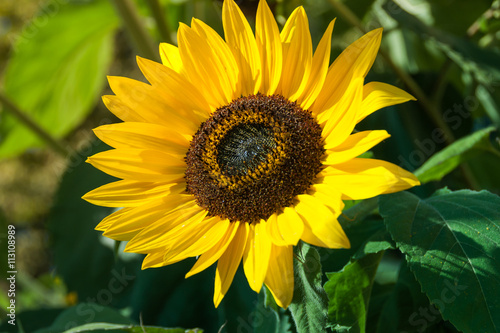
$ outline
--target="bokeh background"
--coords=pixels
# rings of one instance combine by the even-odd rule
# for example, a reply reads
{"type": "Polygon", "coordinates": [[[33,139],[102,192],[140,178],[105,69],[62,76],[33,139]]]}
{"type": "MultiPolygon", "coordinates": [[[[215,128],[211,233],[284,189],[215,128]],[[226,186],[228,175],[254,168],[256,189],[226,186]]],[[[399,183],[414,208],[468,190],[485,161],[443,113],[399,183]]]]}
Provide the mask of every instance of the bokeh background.
{"type": "MultiPolygon", "coordinates": [[[[95,138],[91,130],[99,125],[119,121],[101,104],[100,95],[111,94],[105,75],[118,75],[144,80],[134,61],[137,54],[155,60],[159,58],[156,52],[159,42],[176,43],[177,22],[189,24],[192,17],[202,19],[222,35],[221,12],[222,2],[209,0],[136,0],[131,2],[150,39],[141,47],[131,37],[112,0],[0,0],[0,242],[2,247],[0,259],[0,318],[5,319],[8,304],[6,274],[6,233],[8,225],[15,225],[17,248],[16,312],[18,326],[13,327],[4,321],[0,331],[19,332],[61,332],[79,324],[113,319],[115,323],[140,323],[169,327],[198,328],[215,333],[225,324],[225,332],[251,332],[275,315],[262,306],[263,296],[251,292],[242,273],[238,273],[228,295],[217,310],[212,303],[214,272],[212,268],[185,281],[184,276],[195,259],[158,269],[140,270],[142,256],[122,253],[123,246],[101,236],[93,227],[113,209],[94,206],[80,199],[84,193],[113,179],[85,163],[86,157],[108,148],[95,138]]],[[[453,171],[414,190],[422,198],[445,186],[453,190],[466,188],[500,193],[500,145],[496,129],[500,124],[500,1],[476,0],[332,0],[304,1],[268,0],[280,26],[297,5],[303,5],[307,12],[314,45],[318,42],[330,21],[336,18],[332,44],[332,61],[347,46],[368,30],[384,27],[381,51],[367,79],[393,84],[413,94],[419,101],[382,109],[364,120],[357,129],[385,129],[393,136],[372,150],[375,156],[392,162],[412,171],[423,165],[431,156],[460,139],[474,137],[462,144],[468,146],[455,157],[442,163],[451,163],[453,171]]],[[[394,283],[398,265],[390,263],[399,259],[395,256],[386,260],[380,268],[388,284],[394,283]]],[[[325,265],[333,269],[341,269],[348,258],[346,250],[336,250],[325,265]]],[[[237,1],[251,22],[259,1],[237,1]]],[[[389,296],[380,291],[378,309],[382,309],[389,296]]],[[[412,311],[416,305],[401,301],[398,306],[412,311]]],[[[443,324],[438,331],[454,330],[449,325],[443,324]]],[[[374,333],[380,325],[375,322],[370,326],[374,333]]],[[[286,319],[288,314],[282,310],[279,315],[286,319]]],[[[289,324],[281,332],[294,329],[289,324]]]]}

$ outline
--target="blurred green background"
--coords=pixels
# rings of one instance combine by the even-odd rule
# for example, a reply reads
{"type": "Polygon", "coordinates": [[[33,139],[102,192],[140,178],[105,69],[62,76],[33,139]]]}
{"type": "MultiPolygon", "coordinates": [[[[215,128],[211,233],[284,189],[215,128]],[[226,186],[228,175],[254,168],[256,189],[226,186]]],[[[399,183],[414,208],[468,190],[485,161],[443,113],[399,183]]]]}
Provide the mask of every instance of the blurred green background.
{"type": "MultiPolygon", "coordinates": [[[[142,47],[131,38],[112,2],[104,0],[1,0],[0,9],[0,242],[4,253],[7,225],[15,224],[17,248],[16,256],[17,274],[16,305],[17,320],[26,332],[60,332],[80,324],[114,319],[114,323],[140,323],[169,327],[199,328],[215,333],[225,324],[225,332],[255,332],[273,331],[274,316],[281,316],[288,323],[286,311],[271,312],[261,306],[264,295],[252,293],[240,271],[220,308],[214,309],[212,301],[214,274],[213,268],[184,281],[184,276],[195,259],[159,269],[139,270],[142,256],[122,253],[122,246],[102,237],[93,227],[113,209],[94,206],[79,199],[84,193],[113,179],[83,162],[86,157],[107,148],[94,137],[91,128],[118,121],[102,104],[99,96],[111,93],[105,75],[118,75],[144,80],[135,63],[136,54],[157,60],[158,55],[146,50],[152,44],[156,53],[158,43],[164,41],[175,43],[178,21],[188,24],[193,16],[203,20],[222,34],[221,1],[135,0],[137,13],[151,39],[142,47]],[[45,136],[36,133],[37,126],[45,136]]],[[[384,26],[381,52],[366,80],[393,84],[413,94],[419,101],[383,109],[364,120],[357,129],[385,129],[393,136],[373,149],[374,156],[390,161],[412,171],[422,166],[432,155],[460,139],[476,135],[451,159],[441,162],[450,164],[442,174],[434,174],[426,185],[413,191],[423,198],[445,185],[454,190],[466,188],[500,193],[500,144],[496,130],[500,124],[500,1],[476,0],[361,0],[277,1],[269,0],[280,27],[299,4],[307,11],[314,45],[318,42],[330,21],[336,17],[332,46],[332,60],[364,31],[384,26]]],[[[6,256],[0,257],[0,318],[5,320],[7,307],[6,256]]],[[[391,262],[401,260],[396,254],[381,267],[394,285],[397,272],[391,262]]],[[[251,22],[254,18],[258,1],[237,1],[251,22]]],[[[324,265],[337,270],[343,268],[348,259],[324,265]]],[[[375,299],[374,309],[382,307],[389,295],[375,299]]],[[[17,332],[20,326],[13,327],[4,322],[0,330],[17,332]]],[[[282,331],[293,330],[290,324],[283,324],[282,331]]],[[[444,323],[438,330],[454,330],[444,323]]],[[[406,304],[410,315],[415,304],[406,304]]],[[[343,249],[333,255],[344,258],[343,249]]]]}

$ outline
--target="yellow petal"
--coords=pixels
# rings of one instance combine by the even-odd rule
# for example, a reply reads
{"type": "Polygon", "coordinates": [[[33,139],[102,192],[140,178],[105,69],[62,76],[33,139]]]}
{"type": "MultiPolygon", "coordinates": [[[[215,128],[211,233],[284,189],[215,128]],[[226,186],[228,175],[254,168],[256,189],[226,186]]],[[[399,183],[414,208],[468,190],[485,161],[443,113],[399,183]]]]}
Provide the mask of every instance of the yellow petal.
{"type": "Polygon", "coordinates": [[[192,23],[192,27],[204,40],[205,38],[215,54],[216,60],[217,58],[225,69],[225,75],[227,75],[227,84],[231,87],[233,94],[229,96],[231,100],[235,99],[241,96],[241,82],[239,82],[239,73],[240,71],[232,53],[229,47],[216,31],[202,21],[193,18],[192,23]]]}
{"type": "Polygon", "coordinates": [[[277,222],[277,218],[278,214],[275,213],[269,217],[267,221],[267,232],[273,243],[280,246],[284,246],[288,245],[281,234],[281,231],[279,230],[279,226],[277,222]]]}
{"type": "Polygon", "coordinates": [[[271,292],[277,304],[281,307],[286,309],[290,304],[293,298],[294,282],[293,255],[293,246],[278,246],[273,244],[272,246],[268,272],[266,273],[265,283],[271,292]]]}
{"type": "Polygon", "coordinates": [[[293,208],[285,207],[283,212],[280,214],[274,214],[268,219],[267,224],[267,230],[270,237],[273,243],[279,246],[296,245],[300,239],[303,232],[304,226],[302,221],[293,208]]]}
{"type": "Polygon", "coordinates": [[[130,180],[149,182],[172,182],[177,181],[183,178],[186,168],[183,160],[174,156],[152,150],[132,149],[114,149],[102,152],[88,158],[87,161],[97,168],[115,177],[130,180]]]}
{"type": "Polygon", "coordinates": [[[333,165],[343,163],[360,155],[390,136],[385,130],[375,130],[373,131],[365,131],[356,133],[351,135],[341,144],[332,149],[326,151],[326,158],[323,162],[324,165],[333,165]]]}
{"type": "Polygon", "coordinates": [[[155,199],[165,196],[171,193],[170,189],[172,188],[173,184],[167,183],[141,182],[125,180],[121,180],[107,184],[106,184],[87,193],[82,197],[85,200],[96,205],[108,207],[136,207],[155,199]]]}
{"type": "Polygon", "coordinates": [[[206,100],[196,86],[192,84],[182,75],[165,66],[153,61],[141,57],[137,57],[137,62],[142,72],[146,78],[154,87],[158,88],[156,92],[169,108],[171,117],[167,121],[172,121],[178,118],[185,121],[190,121],[194,127],[194,131],[196,131],[200,122],[204,121],[210,116],[210,108],[206,100]],[[172,116],[176,117],[173,120],[172,116]]]}
{"type": "Polygon", "coordinates": [[[174,45],[167,43],[160,43],[159,50],[160,48],[160,55],[163,65],[179,73],[182,71],[183,66],[178,47],[174,45]]]}
{"type": "Polygon", "coordinates": [[[355,120],[362,100],[363,79],[354,79],[344,95],[337,104],[334,105],[331,109],[324,113],[325,114],[329,113],[330,115],[326,121],[323,129],[322,134],[325,139],[325,149],[330,149],[339,145],[347,139],[352,132],[356,124],[355,120]]]}
{"type": "Polygon", "coordinates": [[[370,159],[356,158],[342,164],[338,164],[333,167],[328,167],[319,174],[319,177],[324,177],[323,182],[328,184],[337,189],[343,194],[343,199],[355,200],[368,198],[383,194],[396,192],[407,189],[420,184],[417,178],[411,173],[391,163],[382,160],[370,159]]]}
{"type": "Polygon", "coordinates": [[[261,76],[261,62],[259,52],[255,38],[248,22],[238,6],[231,0],[227,0],[223,2],[222,17],[225,39],[234,56],[240,70],[241,94],[245,96],[249,94],[256,94],[260,88],[261,76]]]}
{"type": "Polygon", "coordinates": [[[217,261],[226,250],[230,243],[234,237],[241,223],[246,223],[244,222],[231,222],[228,227],[224,236],[216,245],[206,252],[201,255],[197,260],[195,264],[189,272],[184,276],[187,278],[204,270],[210,266],[217,261]]]}
{"type": "Polygon", "coordinates": [[[295,207],[296,212],[301,216],[305,226],[303,234],[301,238],[305,241],[313,245],[331,248],[349,248],[350,244],[348,239],[337,220],[337,218],[340,212],[334,213],[329,209],[318,199],[310,195],[305,194],[297,196],[299,202],[295,207]]]}
{"type": "Polygon", "coordinates": [[[272,95],[276,90],[280,80],[282,69],[282,46],[280,38],[279,29],[276,21],[266,1],[260,1],[258,6],[256,18],[256,40],[261,59],[262,79],[261,88],[258,90],[265,95],[272,95]]]}
{"type": "Polygon", "coordinates": [[[110,76],[108,79],[110,87],[118,98],[128,107],[130,112],[137,113],[143,118],[145,122],[163,125],[173,132],[184,132],[191,133],[197,130],[199,124],[181,117],[162,97],[162,92],[157,88],[142,82],[122,77],[116,77],[110,76]]]}
{"type": "Polygon", "coordinates": [[[216,308],[218,306],[227,292],[231,284],[244,252],[249,232],[249,227],[248,223],[241,223],[233,239],[225,252],[219,259],[216,271],[214,295],[214,304],[216,308]]]}
{"type": "Polygon", "coordinates": [[[361,104],[360,111],[357,116],[356,122],[359,122],[372,113],[382,108],[402,103],[411,100],[416,100],[413,96],[398,88],[391,85],[379,82],[369,82],[364,86],[363,93],[363,100],[361,104]]]}
{"type": "Polygon", "coordinates": [[[130,241],[125,248],[124,252],[144,253],[166,249],[171,245],[171,241],[168,236],[169,232],[181,226],[188,226],[193,225],[198,226],[205,218],[208,212],[197,205],[192,203],[184,205],[183,209],[178,209],[169,213],[161,219],[150,225],[145,228],[130,241]]]}
{"type": "Polygon", "coordinates": [[[317,114],[332,107],[343,95],[349,84],[352,79],[361,78],[365,77],[372,65],[376,57],[380,44],[383,29],[379,28],[369,32],[357,40],[346,48],[330,67],[322,90],[318,96],[312,108],[313,112],[317,114]]]}
{"type": "Polygon", "coordinates": [[[233,74],[227,72],[225,66],[217,56],[217,52],[208,43],[207,39],[199,35],[197,31],[181,23],[178,32],[179,49],[186,75],[191,83],[200,88],[200,92],[208,103],[212,111],[219,107],[226,105],[231,101],[234,94],[235,87],[233,87],[229,76],[233,74]]]}
{"type": "Polygon", "coordinates": [[[103,219],[95,228],[95,230],[102,231],[106,231],[112,224],[132,210],[134,208],[123,208],[114,212],[103,219]]]}
{"type": "Polygon", "coordinates": [[[312,43],[309,28],[308,20],[305,12],[302,7],[298,7],[291,15],[287,21],[281,33],[281,39],[283,46],[283,70],[279,87],[278,92],[289,100],[294,101],[298,99],[302,94],[307,85],[311,73],[312,55],[312,43]]]}
{"type": "Polygon", "coordinates": [[[115,95],[105,95],[101,97],[103,102],[106,105],[107,109],[120,119],[124,121],[137,122],[150,122],[143,116],[148,116],[139,113],[135,110],[129,106],[123,101],[115,95]]]}
{"type": "Polygon", "coordinates": [[[284,240],[290,245],[296,245],[303,233],[304,225],[301,219],[293,208],[285,207],[283,213],[279,215],[277,220],[281,234],[284,240]]]}
{"type": "Polygon", "coordinates": [[[167,128],[161,125],[144,123],[130,122],[119,123],[101,126],[93,130],[97,137],[107,144],[114,148],[133,148],[157,150],[163,152],[173,155],[185,156],[186,152],[189,147],[189,141],[183,136],[177,133],[169,132],[167,128]]]}
{"type": "Polygon", "coordinates": [[[143,260],[141,269],[145,270],[144,269],[156,267],[160,267],[164,266],[163,261],[164,252],[162,251],[156,251],[158,252],[153,252],[148,254],[143,260]]]}
{"type": "Polygon", "coordinates": [[[271,248],[271,240],[267,232],[267,221],[262,220],[258,223],[250,225],[250,233],[248,237],[248,240],[244,255],[243,262],[244,271],[250,286],[254,291],[259,292],[261,289],[267,272],[271,248]]]}
{"type": "Polygon", "coordinates": [[[335,19],[329,25],[317,47],[312,60],[311,74],[308,81],[307,86],[302,96],[298,100],[298,101],[303,109],[309,109],[314,102],[321,91],[327,75],[330,61],[331,39],[335,19]]]}
{"type": "Polygon", "coordinates": [[[167,245],[168,249],[163,261],[167,264],[173,263],[191,257],[196,257],[208,251],[221,241],[225,234],[231,222],[226,219],[222,219],[217,216],[214,217],[206,218],[195,228],[184,228],[182,232],[177,232],[175,229],[170,231],[166,237],[172,236],[173,239],[169,239],[167,245]]]}
{"type": "MultiPolygon", "coordinates": [[[[121,234],[140,231],[155,224],[164,222],[163,218],[175,211],[182,208],[184,209],[188,209],[194,205],[194,198],[190,195],[172,195],[167,198],[160,198],[129,210],[120,216],[117,216],[113,223],[107,228],[104,235],[108,237],[113,238],[121,234]]],[[[169,216],[167,220],[171,219],[169,216]]]]}
{"type": "Polygon", "coordinates": [[[319,200],[327,207],[331,210],[334,216],[338,217],[344,207],[344,203],[341,198],[341,193],[336,189],[328,184],[317,183],[311,186],[310,189],[312,193],[310,195],[319,200]]]}

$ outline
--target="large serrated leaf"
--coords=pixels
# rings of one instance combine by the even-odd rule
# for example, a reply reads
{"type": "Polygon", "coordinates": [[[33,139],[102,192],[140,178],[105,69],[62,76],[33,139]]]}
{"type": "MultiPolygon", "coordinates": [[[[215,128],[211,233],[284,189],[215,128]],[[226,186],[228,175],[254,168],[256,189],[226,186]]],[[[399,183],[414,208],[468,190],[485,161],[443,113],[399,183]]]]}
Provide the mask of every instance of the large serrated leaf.
{"type": "Polygon", "coordinates": [[[369,254],[358,260],[355,260],[348,264],[341,272],[331,273],[327,273],[328,280],[324,287],[329,299],[328,308],[328,324],[338,332],[360,332],[364,333],[366,330],[366,320],[370,295],[376,271],[384,251],[374,254],[369,254]]]}
{"type": "MultiPolygon", "coordinates": [[[[65,3],[57,6],[51,14],[43,13],[41,17],[47,23],[37,24],[40,20],[35,19],[30,29],[25,29],[25,33],[20,36],[14,48],[15,50],[5,70],[5,93],[14,103],[47,132],[57,138],[63,137],[78,125],[91,110],[103,88],[105,81],[105,75],[113,56],[113,37],[118,21],[110,3],[104,0],[97,0],[89,2],[65,3]]],[[[37,136],[7,113],[3,111],[0,129],[0,157],[8,157],[22,152],[28,148],[44,145],[37,136]]]]}
{"type": "Polygon", "coordinates": [[[419,179],[422,184],[432,181],[437,181],[442,179],[447,174],[456,168],[457,166],[468,158],[468,153],[477,148],[482,148],[486,149],[490,146],[489,137],[490,133],[494,131],[496,127],[489,127],[475,132],[457,141],[434,155],[414,173],[419,179]]]}
{"type": "Polygon", "coordinates": [[[322,285],[322,272],[320,258],[318,253],[315,248],[305,243],[300,243],[301,245],[297,247],[297,257],[294,261],[295,285],[292,303],[289,307],[295,322],[298,332],[305,333],[317,333],[325,331],[327,315],[327,297],[322,285]]]}
{"type": "Polygon", "coordinates": [[[429,298],[447,320],[451,322],[460,330],[466,332],[492,332],[500,330],[500,290],[498,286],[500,282],[500,197],[486,191],[476,192],[468,190],[455,191],[442,191],[430,198],[423,200],[408,192],[387,195],[380,198],[380,212],[392,237],[401,251],[405,254],[409,266],[429,298]]]}

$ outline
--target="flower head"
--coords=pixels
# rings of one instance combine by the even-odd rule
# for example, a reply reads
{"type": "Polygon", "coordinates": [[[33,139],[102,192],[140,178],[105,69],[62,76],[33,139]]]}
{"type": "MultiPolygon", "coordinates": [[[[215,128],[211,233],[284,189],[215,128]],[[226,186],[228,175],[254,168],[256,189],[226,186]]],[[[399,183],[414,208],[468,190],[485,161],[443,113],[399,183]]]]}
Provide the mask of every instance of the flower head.
{"type": "Polygon", "coordinates": [[[225,294],[241,261],[250,287],[258,293],[265,282],[280,306],[287,307],[292,300],[293,282],[292,247],[301,240],[317,246],[332,248],[350,248],[350,243],[337,220],[343,208],[343,199],[362,199],[406,189],[419,184],[411,173],[385,161],[357,157],[389,136],[385,130],[353,132],[356,124],[377,109],[414,99],[410,95],[395,87],[377,82],[364,83],[364,79],[375,59],[381,39],[381,29],[371,31],[352,44],[329,66],[332,21],[313,54],[307,16],[302,7],[296,8],[280,32],[266,1],[262,0],[257,11],[255,35],[234,0],[225,0],[223,7],[224,41],[212,28],[194,18],[190,27],[181,23],[178,33],[178,47],[167,44],[159,45],[163,65],[138,57],[138,65],[150,84],[120,77],[109,77],[109,83],[115,95],[102,98],[109,110],[125,122],[95,128],[96,135],[115,149],[96,154],[88,160],[93,166],[122,180],[105,185],[86,194],[83,198],[97,205],[123,208],[105,218],[96,228],[112,239],[128,241],[125,251],[147,254],[142,268],[165,266],[190,257],[200,256],[187,276],[195,274],[217,262],[214,302],[217,307],[225,294]]]}

